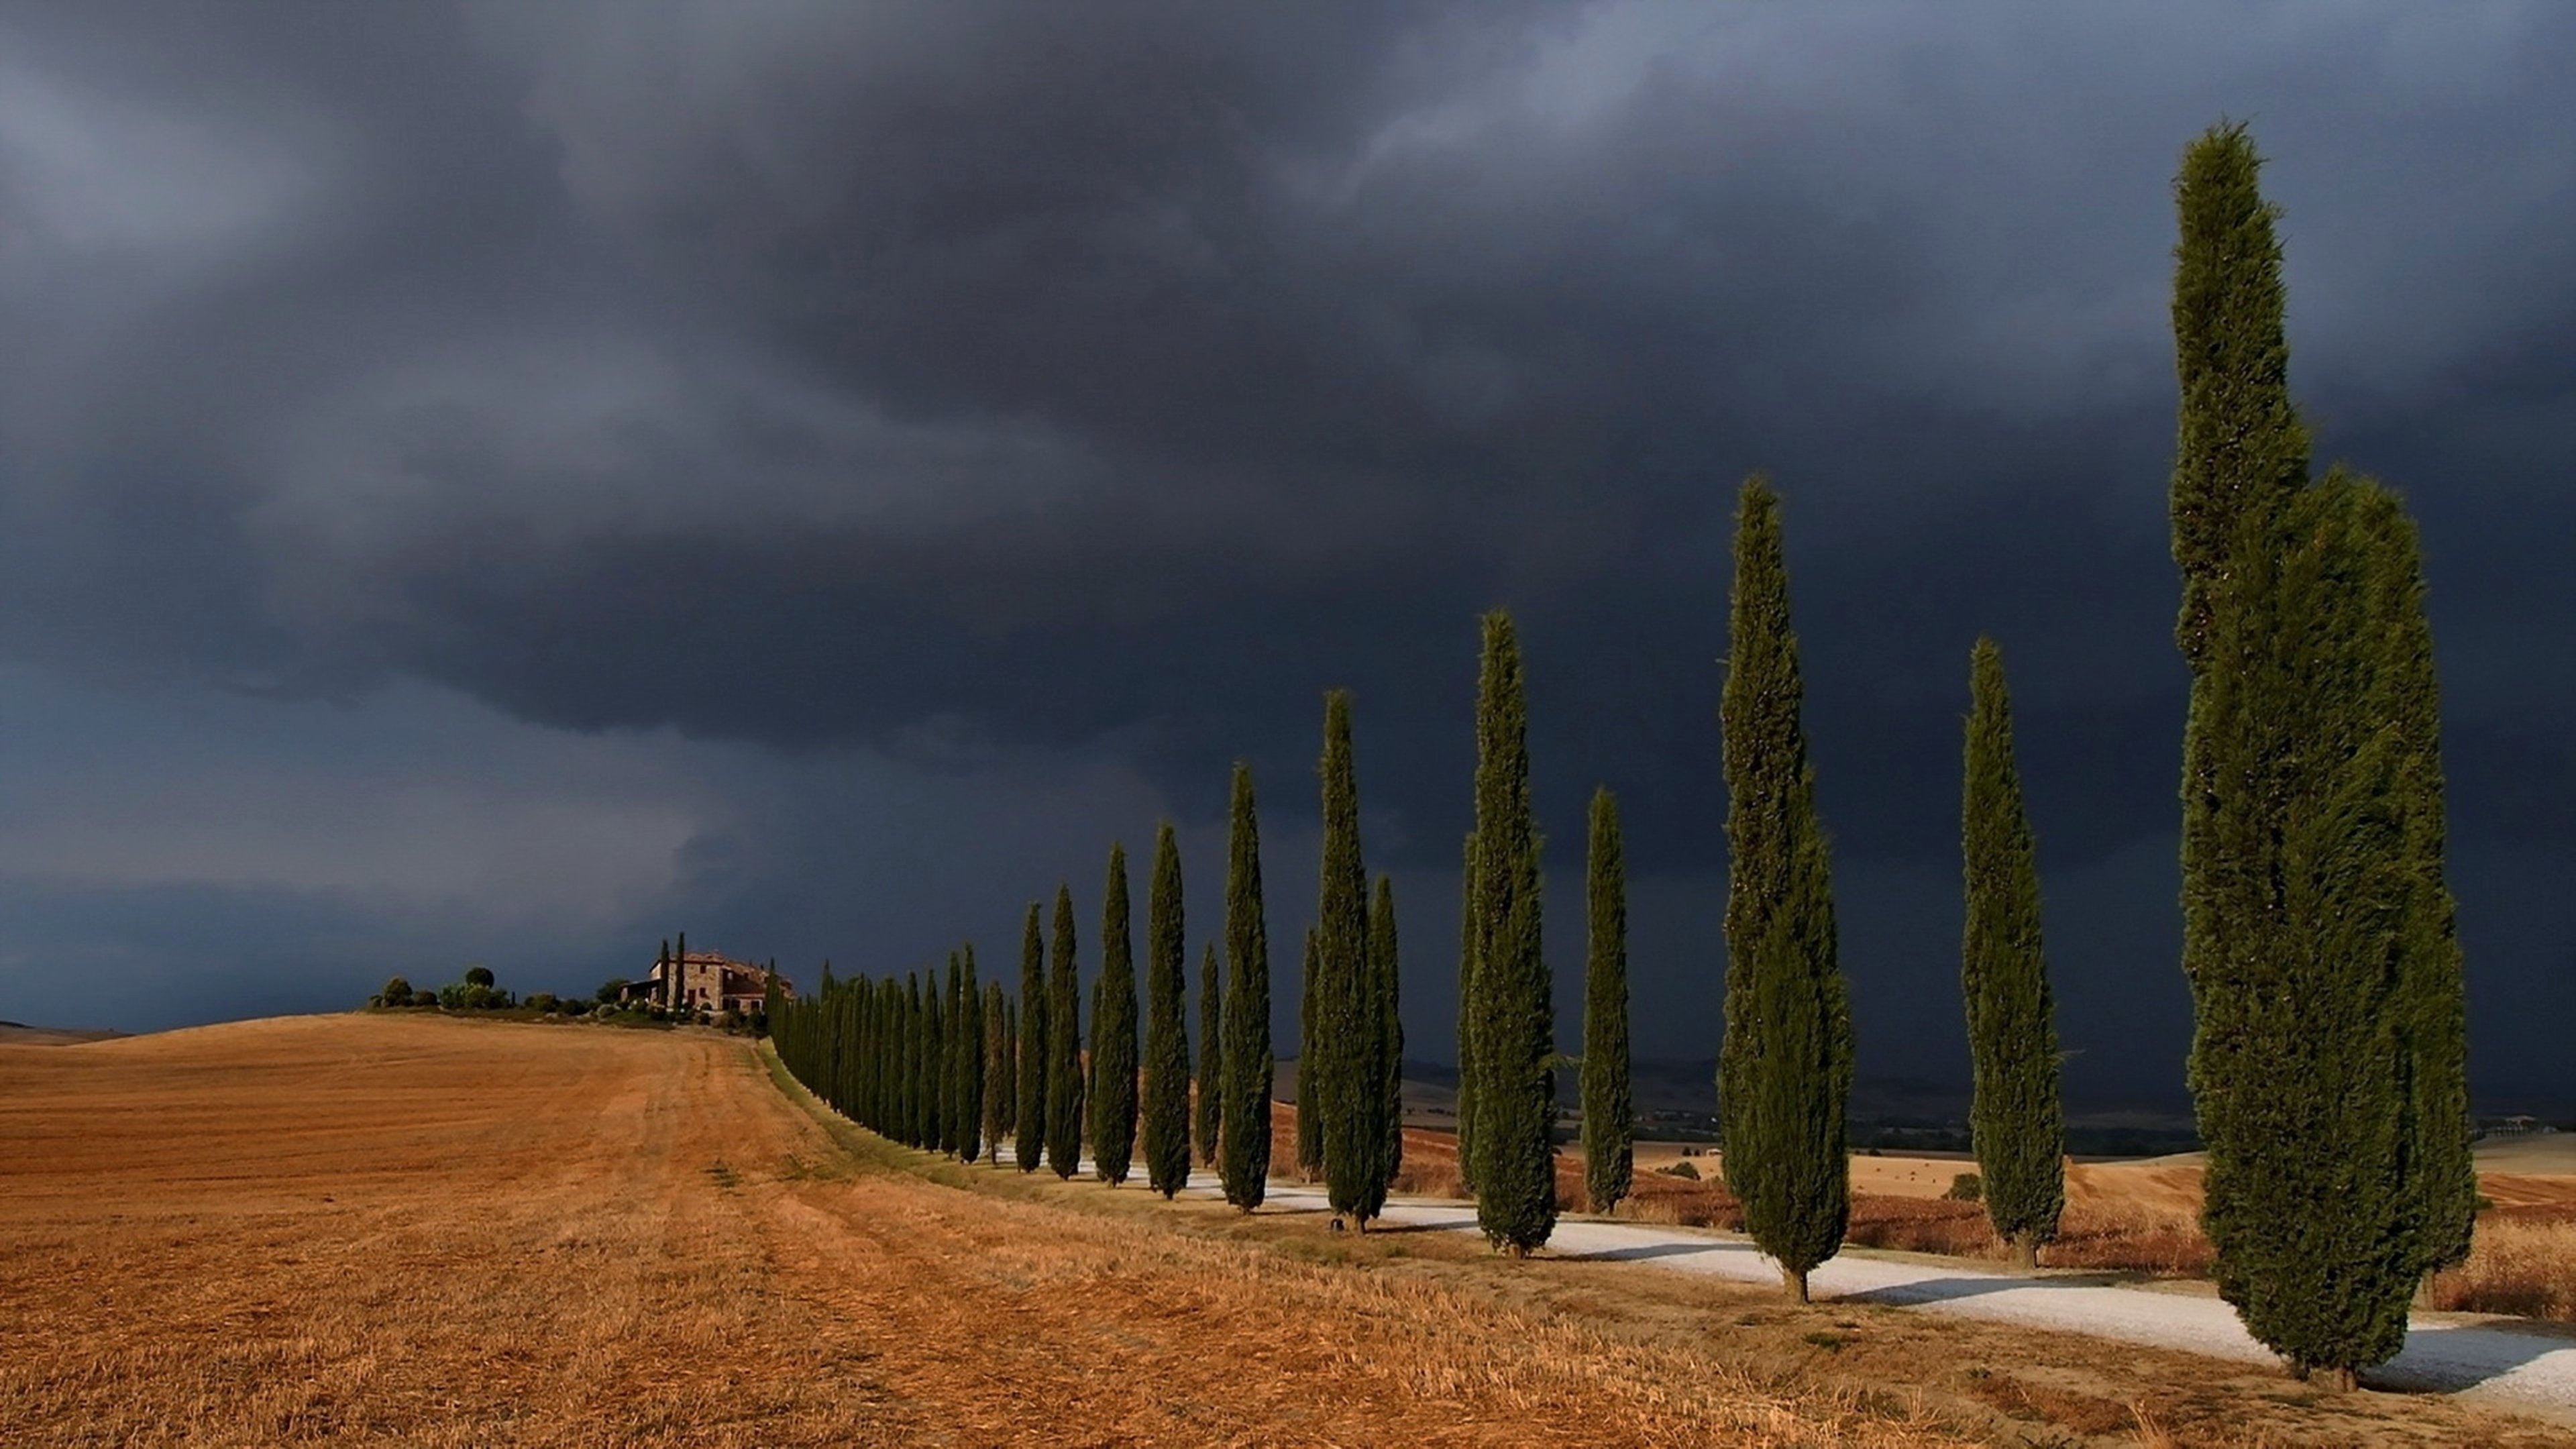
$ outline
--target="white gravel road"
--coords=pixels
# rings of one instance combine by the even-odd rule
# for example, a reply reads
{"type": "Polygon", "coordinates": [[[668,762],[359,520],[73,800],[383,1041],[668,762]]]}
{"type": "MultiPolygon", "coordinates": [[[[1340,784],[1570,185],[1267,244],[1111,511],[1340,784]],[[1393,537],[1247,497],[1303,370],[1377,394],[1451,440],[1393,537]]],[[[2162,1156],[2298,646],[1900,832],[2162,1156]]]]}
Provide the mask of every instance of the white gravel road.
{"type": "MultiPolygon", "coordinates": [[[[2214,1297],[2103,1283],[2082,1274],[2031,1276],[1946,1262],[1934,1264],[1847,1252],[1819,1268],[1809,1278],[1813,1298],[1899,1305],[2259,1363],[2278,1361],[2246,1334],[2231,1307],[2214,1297]]],[[[2417,1313],[2401,1356],[2362,1377],[2375,1388],[2455,1392],[2576,1423],[2576,1335],[2452,1314],[2417,1313]]],[[[1778,1284],[1778,1269],[1740,1236],[1708,1230],[1568,1217],[1561,1219],[1547,1248],[1554,1256],[1649,1263],[1661,1269],[1778,1284]]],[[[1411,1227],[1476,1231],[1473,1204],[1427,1199],[1393,1199],[1385,1221],[1411,1227]]],[[[1322,1212],[1327,1205],[1320,1189],[1273,1182],[1266,1198],[1269,1207],[1322,1212]]],[[[1193,1174],[1190,1195],[1218,1195],[1214,1175],[1193,1174]]]]}

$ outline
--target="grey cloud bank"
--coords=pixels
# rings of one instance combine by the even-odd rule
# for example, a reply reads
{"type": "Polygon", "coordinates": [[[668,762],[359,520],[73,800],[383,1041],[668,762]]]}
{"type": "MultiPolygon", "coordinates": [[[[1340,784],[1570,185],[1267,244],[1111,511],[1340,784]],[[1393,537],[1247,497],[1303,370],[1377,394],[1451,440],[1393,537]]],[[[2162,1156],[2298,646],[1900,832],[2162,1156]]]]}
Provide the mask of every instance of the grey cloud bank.
{"type": "Polygon", "coordinates": [[[1780,480],[1865,1071],[1957,1077],[1955,810],[1967,644],[1992,631],[2011,663],[2075,1087],[2170,1097],[2187,1036],[2171,853],[2182,698],[2162,500],[2171,429],[2167,184],[2182,141],[2223,113],[2251,117],[2288,219],[2295,381],[2321,446],[2404,487],[2423,519],[2445,682],[2456,858],[2483,1095],[2576,1111],[2551,1025],[2576,1014],[2576,596],[2565,463],[2576,428],[2576,118],[2554,95],[2576,54],[2576,14],[2558,6],[1879,7],[1464,6],[882,8],[787,4],[419,5],[309,14],[94,5],[0,19],[0,668],[0,1015],[138,1025],[351,1001],[384,974],[488,961],[562,989],[623,969],[670,930],[800,967],[907,963],[967,933],[1006,956],[1020,905],[1065,877],[1090,898],[1111,836],[1141,850],[1158,812],[1185,823],[1201,928],[1212,927],[1225,765],[1252,758],[1273,820],[1274,915],[1304,920],[1320,689],[1354,687],[1369,850],[1403,876],[1411,1040],[1444,1054],[1476,610],[1506,601],[1522,616],[1570,1028],[1582,801],[1597,780],[1622,791],[1637,889],[1639,1052],[1713,1051],[1722,875],[1715,731],[1728,502],[1752,467],[1780,480]]]}

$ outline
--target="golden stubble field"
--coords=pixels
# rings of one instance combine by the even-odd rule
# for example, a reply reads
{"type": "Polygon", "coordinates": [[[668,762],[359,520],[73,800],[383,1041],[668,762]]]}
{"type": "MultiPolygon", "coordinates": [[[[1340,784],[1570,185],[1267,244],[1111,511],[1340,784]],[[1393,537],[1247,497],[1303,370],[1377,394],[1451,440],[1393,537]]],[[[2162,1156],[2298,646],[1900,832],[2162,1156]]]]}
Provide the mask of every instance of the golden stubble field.
{"type": "Polygon", "coordinates": [[[0,1445],[236,1445],[365,1442],[441,1445],[1747,1444],[2562,1442],[2560,1434],[2445,1400],[2358,1394],[2337,1402],[2243,1367],[1874,1309],[1788,1306],[1757,1290],[1683,1281],[1634,1264],[1500,1263],[1454,1234],[1327,1235],[1314,1215],[1259,1216],[983,1168],[941,1167],[819,1118],[780,1092],[748,1043],[708,1034],[356,1015],[268,1020],[84,1045],[0,1048],[0,1445]]]}

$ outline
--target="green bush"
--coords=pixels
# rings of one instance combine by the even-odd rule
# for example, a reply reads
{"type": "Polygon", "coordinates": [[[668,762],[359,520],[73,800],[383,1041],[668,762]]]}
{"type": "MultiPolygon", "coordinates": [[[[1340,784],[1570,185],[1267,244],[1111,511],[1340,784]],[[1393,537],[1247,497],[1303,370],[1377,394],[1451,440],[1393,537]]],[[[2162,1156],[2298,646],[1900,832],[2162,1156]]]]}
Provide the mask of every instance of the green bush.
{"type": "Polygon", "coordinates": [[[477,965],[468,968],[464,974],[464,981],[469,986],[493,987],[496,983],[495,975],[488,967],[477,965]]]}
{"type": "Polygon", "coordinates": [[[527,1006],[541,1013],[554,1013],[561,1004],[556,996],[550,992],[535,992],[525,999],[527,1006]]]}
{"type": "Polygon", "coordinates": [[[411,993],[410,1005],[420,1007],[435,1007],[441,1004],[439,993],[429,988],[417,988],[411,993]]]}
{"type": "Polygon", "coordinates": [[[1666,1174],[1679,1178],[1695,1181],[1699,1180],[1701,1175],[1695,1165],[1687,1161],[1679,1161],[1664,1169],[1666,1174]]]}
{"type": "Polygon", "coordinates": [[[631,983],[628,978],[612,977],[600,986],[595,993],[595,999],[600,1005],[613,1006],[619,1002],[624,989],[631,983]]]}
{"type": "Polygon", "coordinates": [[[388,979],[381,991],[372,999],[371,1004],[381,1006],[402,1007],[412,1004],[413,990],[405,977],[397,975],[388,979]]]}
{"type": "Polygon", "coordinates": [[[1971,1172],[1956,1174],[1946,1195],[1947,1199],[1965,1202],[1979,1202],[1982,1197],[1982,1182],[1979,1174],[1971,1172]]]}

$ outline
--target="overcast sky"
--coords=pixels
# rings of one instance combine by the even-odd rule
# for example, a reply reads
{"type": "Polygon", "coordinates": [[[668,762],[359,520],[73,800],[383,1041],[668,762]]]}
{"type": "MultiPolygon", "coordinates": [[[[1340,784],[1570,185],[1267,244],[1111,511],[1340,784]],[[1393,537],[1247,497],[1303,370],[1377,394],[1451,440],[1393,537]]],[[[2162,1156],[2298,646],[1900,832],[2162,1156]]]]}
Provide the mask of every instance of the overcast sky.
{"type": "Polygon", "coordinates": [[[1991,631],[2011,670],[2074,1096],[2177,1100],[2190,1012],[2177,955],[2176,788],[2184,697],[2164,499],[2173,423],[2170,182],[2183,144],[2221,116],[2250,120],[2286,221],[2294,386],[2320,447],[2403,488],[2423,524],[2445,693],[2454,854],[2482,1103],[2576,1111],[2576,447],[2576,5],[2195,5],[884,5],[825,0],[14,6],[0,16],[0,1017],[131,1029],[355,1003],[391,972],[442,982],[478,960],[524,991],[637,974],[666,935],[813,974],[912,967],[971,937],[988,969],[1016,972],[1019,912],[1069,879],[1091,942],[1109,841],[1144,858],[1158,817],[1182,827],[1195,943],[1218,925],[1225,774],[1242,757],[1262,781],[1283,1055],[1293,1049],[1295,940],[1312,915],[1320,691],[1354,688],[1367,851],[1399,883],[1411,1052],[1449,1058],[1478,612],[1505,603],[1523,624],[1566,1045],[1578,1024],[1582,802],[1598,782],[1620,791],[1630,832],[1638,1051],[1715,1054],[1724,869],[1716,723],[1732,498],[1757,467],[1780,485],[1863,1075],[1963,1082],[1956,809],[1969,644],[1991,631]]]}

